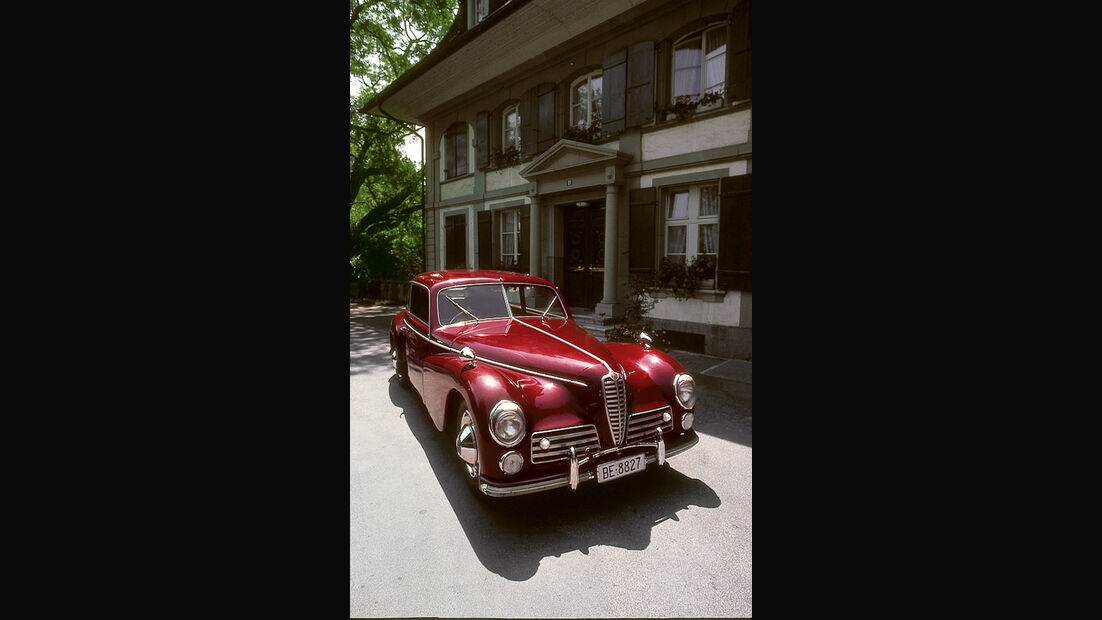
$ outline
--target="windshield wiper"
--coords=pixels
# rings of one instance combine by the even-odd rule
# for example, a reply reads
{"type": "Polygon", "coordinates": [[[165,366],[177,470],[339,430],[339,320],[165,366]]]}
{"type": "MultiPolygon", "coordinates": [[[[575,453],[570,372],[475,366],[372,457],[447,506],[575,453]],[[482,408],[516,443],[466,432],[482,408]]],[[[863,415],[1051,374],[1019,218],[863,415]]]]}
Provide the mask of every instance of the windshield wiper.
{"type": "Polygon", "coordinates": [[[542,314],[540,318],[545,318],[548,312],[558,299],[556,296],[551,302],[549,305],[542,314]]]}
{"type": "Polygon", "coordinates": [[[447,295],[443,295],[460,310],[473,318],[477,322],[479,322],[479,318],[466,309],[449,296],[447,295]]]}

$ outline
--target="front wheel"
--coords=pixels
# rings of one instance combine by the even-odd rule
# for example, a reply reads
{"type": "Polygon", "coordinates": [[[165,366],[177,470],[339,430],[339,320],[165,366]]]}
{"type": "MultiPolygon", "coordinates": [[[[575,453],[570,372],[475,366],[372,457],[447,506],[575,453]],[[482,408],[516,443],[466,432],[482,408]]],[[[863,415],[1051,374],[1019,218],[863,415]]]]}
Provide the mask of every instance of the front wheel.
{"type": "Polygon", "coordinates": [[[478,488],[479,462],[475,424],[474,419],[465,403],[461,403],[456,413],[453,417],[452,432],[454,439],[455,451],[459,466],[460,474],[464,478],[468,488],[477,494],[481,494],[478,488]]]}

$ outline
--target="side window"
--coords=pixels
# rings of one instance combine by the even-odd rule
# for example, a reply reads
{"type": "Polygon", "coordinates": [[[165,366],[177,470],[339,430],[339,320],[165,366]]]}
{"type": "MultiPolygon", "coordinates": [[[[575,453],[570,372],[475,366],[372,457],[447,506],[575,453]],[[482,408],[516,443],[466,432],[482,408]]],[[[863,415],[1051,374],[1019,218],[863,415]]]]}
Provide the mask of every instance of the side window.
{"type": "Polygon", "coordinates": [[[409,312],[424,323],[428,325],[428,291],[423,287],[415,284],[411,284],[410,289],[409,312]]]}

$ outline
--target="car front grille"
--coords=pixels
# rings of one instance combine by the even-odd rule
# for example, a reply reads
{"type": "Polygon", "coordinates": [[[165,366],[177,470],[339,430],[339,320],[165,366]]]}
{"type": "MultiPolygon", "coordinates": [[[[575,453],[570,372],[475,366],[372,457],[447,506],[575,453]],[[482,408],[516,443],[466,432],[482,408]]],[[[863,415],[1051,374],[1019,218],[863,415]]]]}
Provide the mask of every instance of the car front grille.
{"type": "Polygon", "coordinates": [[[625,381],[622,375],[618,375],[613,373],[602,378],[603,392],[607,416],[616,445],[622,444],[627,425],[627,418],[628,410],[625,381]]]}
{"type": "Polygon", "coordinates": [[[656,429],[660,427],[665,435],[673,434],[673,421],[663,422],[663,414],[671,411],[671,407],[666,406],[660,408],[632,414],[628,422],[628,428],[627,443],[630,443],[652,439],[656,429]]]}
{"type": "Polygon", "coordinates": [[[534,432],[531,438],[531,462],[537,464],[569,459],[569,448],[574,446],[577,456],[583,456],[587,448],[601,449],[596,427],[591,424],[586,425],[534,432]],[[540,441],[545,438],[551,443],[546,450],[540,448],[540,441]]]}

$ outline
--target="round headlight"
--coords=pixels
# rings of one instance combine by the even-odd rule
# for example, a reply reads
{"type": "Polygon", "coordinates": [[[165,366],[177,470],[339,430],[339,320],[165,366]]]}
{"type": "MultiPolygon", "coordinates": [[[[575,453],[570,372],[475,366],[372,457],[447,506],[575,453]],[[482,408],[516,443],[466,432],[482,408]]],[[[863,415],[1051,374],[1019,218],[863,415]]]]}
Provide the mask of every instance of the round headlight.
{"type": "Polygon", "coordinates": [[[681,405],[687,409],[691,409],[695,403],[695,382],[691,376],[687,374],[678,374],[675,378],[674,382],[675,394],[681,405]]]}
{"type": "Polygon", "coordinates": [[[492,409],[489,420],[491,435],[500,445],[507,447],[514,446],[523,440],[525,432],[525,423],[523,413],[517,403],[508,400],[504,400],[497,403],[492,409]]]}

